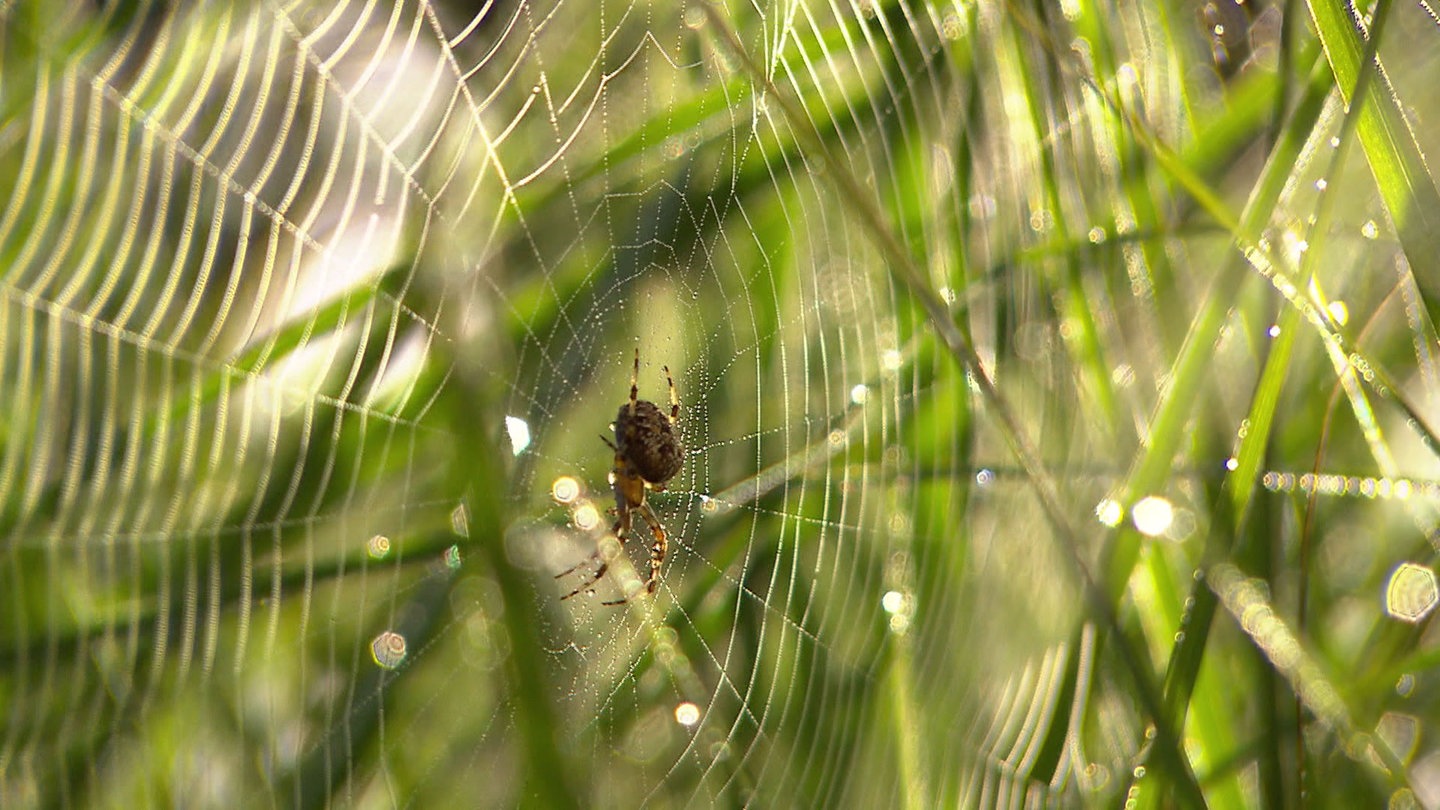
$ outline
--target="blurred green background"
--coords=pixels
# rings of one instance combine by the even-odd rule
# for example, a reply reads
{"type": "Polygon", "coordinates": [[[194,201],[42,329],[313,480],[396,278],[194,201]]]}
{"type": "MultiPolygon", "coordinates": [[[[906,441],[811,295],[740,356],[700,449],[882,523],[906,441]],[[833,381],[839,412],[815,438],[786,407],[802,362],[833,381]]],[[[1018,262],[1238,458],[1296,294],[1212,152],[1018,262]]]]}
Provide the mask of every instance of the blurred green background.
{"type": "Polygon", "coordinates": [[[1428,3],[1175,2],[537,3],[529,2],[0,2],[0,753],[0,804],[6,807],[647,806],[870,807],[1440,807],[1435,607],[1440,196],[1424,155],[1437,149],[1440,19],[1428,3]],[[608,436],[640,351],[639,398],[664,403],[667,366],[681,401],[682,471],[649,500],[670,539],[658,593],[610,607],[647,567],[648,532],[614,543],[608,436]],[[615,557],[593,593],[560,598],[585,583],[594,551],[615,557]]]}

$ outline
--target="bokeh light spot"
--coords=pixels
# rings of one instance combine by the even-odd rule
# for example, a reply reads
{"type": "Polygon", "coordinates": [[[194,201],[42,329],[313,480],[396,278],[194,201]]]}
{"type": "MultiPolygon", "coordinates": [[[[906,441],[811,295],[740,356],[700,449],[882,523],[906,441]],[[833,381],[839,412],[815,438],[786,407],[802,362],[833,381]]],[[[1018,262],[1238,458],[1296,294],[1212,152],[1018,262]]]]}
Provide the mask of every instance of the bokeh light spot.
{"type": "Polygon", "coordinates": [[[391,543],[388,537],[378,534],[371,537],[367,542],[367,551],[370,557],[374,559],[382,559],[387,556],[391,549],[391,543]]]}
{"type": "Polygon", "coordinates": [[[463,537],[468,537],[468,510],[463,503],[456,506],[451,512],[450,517],[452,532],[457,535],[463,537]]]}
{"type": "Polygon", "coordinates": [[[587,531],[592,530],[600,524],[600,513],[596,506],[587,500],[576,506],[572,514],[572,518],[576,527],[587,531]]]}
{"type": "Polygon", "coordinates": [[[1440,590],[1434,573],[1427,567],[1410,563],[1404,563],[1397,567],[1390,579],[1386,592],[1386,610],[1393,618],[1412,623],[1419,622],[1432,611],[1440,600],[1440,590]]]}
{"type": "Polygon", "coordinates": [[[530,430],[527,422],[517,417],[511,416],[505,416],[506,431],[512,446],[512,453],[517,456],[527,448],[531,442],[530,430]]]}
{"type": "Polygon", "coordinates": [[[894,614],[902,610],[904,606],[904,595],[898,591],[892,590],[886,592],[882,598],[882,607],[887,613],[894,614]]]}
{"type": "Polygon", "coordinates": [[[1107,498],[1100,501],[1095,508],[1095,516],[1101,524],[1112,528],[1118,526],[1124,515],[1124,511],[1119,501],[1107,498]]]}
{"type": "Polygon", "coordinates": [[[1137,502],[1132,509],[1131,516],[1136,529],[1145,535],[1153,537],[1164,534],[1170,527],[1174,520],[1174,510],[1169,500],[1156,496],[1149,496],[1137,502]]]}
{"type": "Polygon", "coordinates": [[[580,484],[576,479],[570,476],[560,476],[553,481],[551,492],[555,501],[562,504],[568,504],[574,501],[580,494],[580,484]]]}
{"type": "Polygon", "coordinates": [[[1375,730],[1376,734],[1403,763],[1409,761],[1413,756],[1417,748],[1420,732],[1420,719],[1408,714],[1388,711],[1380,717],[1375,730]]]}
{"type": "Polygon", "coordinates": [[[1415,685],[1415,679],[1412,674],[1407,673],[1400,676],[1397,680],[1395,688],[1396,694],[1402,697],[1409,697],[1413,692],[1415,685]]]}
{"type": "Polygon", "coordinates": [[[676,722],[685,727],[691,727],[697,724],[700,718],[700,710],[698,706],[692,702],[686,701],[676,706],[674,713],[676,722]]]}
{"type": "Polygon", "coordinates": [[[398,633],[391,631],[386,631],[377,636],[371,643],[372,660],[384,670],[395,670],[406,658],[407,646],[405,638],[398,633]]]}

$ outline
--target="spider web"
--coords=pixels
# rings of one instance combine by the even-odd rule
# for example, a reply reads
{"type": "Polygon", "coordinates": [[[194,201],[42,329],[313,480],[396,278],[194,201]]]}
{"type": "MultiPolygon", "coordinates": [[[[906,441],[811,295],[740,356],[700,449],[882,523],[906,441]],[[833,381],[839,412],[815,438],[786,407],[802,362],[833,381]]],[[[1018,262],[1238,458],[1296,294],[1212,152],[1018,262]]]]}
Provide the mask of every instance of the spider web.
{"type": "MultiPolygon", "coordinates": [[[[1120,485],[1145,417],[1179,344],[1155,310],[1140,246],[1105,244],[1135,229],[1134,213],[1094,212],[1095,230],[1066,222],[1086,201],[1037,198],[1046,146],[1081,144],[1111,162],[1104,176],[1122,184],[1111,131],[1080,117],[1092,95],[1010,132],[975,129],[977,120],[1032,119],[1008,88],[1068,81],[983,52],[1001,12],[967,3],[717,4],[395,2],[0,5],[0,173],[13,189],[0,218],[0,383],[8,398],[0,464],[5,731],[0,748],[0,803],[8,805],[510,805],[568,795],[597,806],[969,804],[1115,798],[1141,745],[1140,723],[1113,689],[1094,687],[1097,628],[1073,616],[1084,587],[1004,435],[978,374],[997,377],[1053,469],[1065,470],[1063,504],[1077,524],[1120,485]],[[626,398],[637,348],[640,398],[666,403],[665,366],[680,395],[685,466],[650,502],[670,539],[658,594],[607,608],[647,570],[644,521],[623,546],[611,534],[609,421],[626,398]],[[914,256],[943,311],[963,320],[982,367],[964,368],[936,338],[927,312],[873,225],[914,256]],[[1050,239],[1092,242],[1118,272],[1089,282],[1045,253],[1050,239]],[[554,578],[597,550],[614,564],[593,592],[560,602],[590,567],[554,578]],[[537,751],[552,757],[553,794],[534,769],[537,751]],[[1102,703],[1100,731],[1079,732],[1093,700],[1102,703]],[[534,689],[554,725],[536,731],[534,689]],[[1075,382],[1098,366],[1107,389],[1075,382]]],[[[1212,465],[1166,490],[1176,540],[1190,536],[1212,465]]],[[[1230,345],[1234,366],[1252,367],[1252,354],[1230,345]]],[[[1016,46],[1040,64],[1045,46],[1016,46]]]]}

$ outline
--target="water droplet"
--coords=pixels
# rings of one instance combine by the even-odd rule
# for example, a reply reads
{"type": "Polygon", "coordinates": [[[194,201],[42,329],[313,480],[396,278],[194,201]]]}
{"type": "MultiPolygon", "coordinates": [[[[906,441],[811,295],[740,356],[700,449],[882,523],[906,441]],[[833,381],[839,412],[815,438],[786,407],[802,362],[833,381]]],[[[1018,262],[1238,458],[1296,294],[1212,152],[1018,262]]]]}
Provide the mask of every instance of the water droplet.
{"type": "Polygon", "coordinates": [[[460,550],[458,545],[452,545],[446,549],[444,556],[444,562],[447,567],[453,570],[460,568],[462,561],[460,550]]]}
{"type": "Polygon", "coordinates": [[[986,487],[990,485],[994,482],[995,476],[991,470],[987,469],[981,469],[976,474],[975,479],[978,486],[982,487],[986,487]]]}
{"type": "Polygon", "coordinates": [[[1367,220],[1362,226],[1362,234],[1366,239],[1374,240],[1378,238],[1379,232],[1377,223],[1373,220],[1367,220]]]}
{"type": "Polygon", "coordinates": [[[398,633],[391,631],[386,631],[375,637],[370,646],[373,660],[375,664],[386,670],[394,670],[405,660],[407,650],[405,638],[398,633]]]}
{"type": "Polygon", "coordinates": [[[1281,330],[1278,324],[1270,326],[1267,333],[1270,337],[1274,338],[1280,336],[1281,330]]]}
{"type": "Polygon", "coordinates": [[[1090,229],[1087,235],[1089,240],[1093,244],[1101,244],[1107,239],[1106,231],[1102,228],[1097,226],[1090,229]]]}
{"type": "Polygon", "coordinates": [[[889,349],[882,352],[881,357],[882,368],[889,372],[894,372],[899,370],[902,364],[902,358],[899,351],[893,349],[889,349]]]}
{"type": "Polygon", "coordinates": [[[868,389],[866,385],[862,384],[858,384],[853,386],[850,392],[850,396],[851,402],[857,405],[863,405],[866,401],[868,397],[868,389]]]}
{"type": "Polygon", "coordinates": [[[1238,458],[1234,457],[1231,457],[1226,460],[1224,467],[1229,471],[1233,471],[1237,470],[1239,465],[1238,458]]]}
{"type": "Polygon", "coordinates": [[[1328,186],[1328,182],[1323,178],[1315,180],[1315,188],[1320,191],[1325,191],[1328,186]]]}

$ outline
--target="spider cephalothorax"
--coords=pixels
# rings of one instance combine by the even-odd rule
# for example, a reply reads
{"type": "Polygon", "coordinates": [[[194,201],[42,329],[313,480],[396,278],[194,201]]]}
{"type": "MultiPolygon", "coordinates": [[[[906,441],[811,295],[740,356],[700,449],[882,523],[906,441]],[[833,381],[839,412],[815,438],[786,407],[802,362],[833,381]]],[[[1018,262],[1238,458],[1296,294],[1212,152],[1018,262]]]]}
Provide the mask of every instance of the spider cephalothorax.
{"type": "MultiPolygon", "coordinates": [[[[649,528],[653,538],[650,554],[650,569],[643,592],[652,594],[656,591],[667,550],[667,539],[664,528],[647,502],[648,491],[663,491],[668,481],[678,473],[683,463],[683,451],[675,428],[680,407],[670,370],[665,366],[671,408],[668,416],[653,402],[638,399],[639,349],[635,352],[629,400],[620,407],[613,425],[614,441],[601,437],[615,453],[610,477],[616,501],[613,534],[623,543],[628,539],[632,525],[632,512],[638,512],[649,528]]],[[[597,552],[591,557],[600,561],[594,574],[562,600],[592,589],[608,570],[608,564],[597,552]]],[[[602,604],[615,605],[628,601],[628,597],[602,604]]],[[[578,565],[557,576],[564,576],[575,570],[578,565]]]]}

